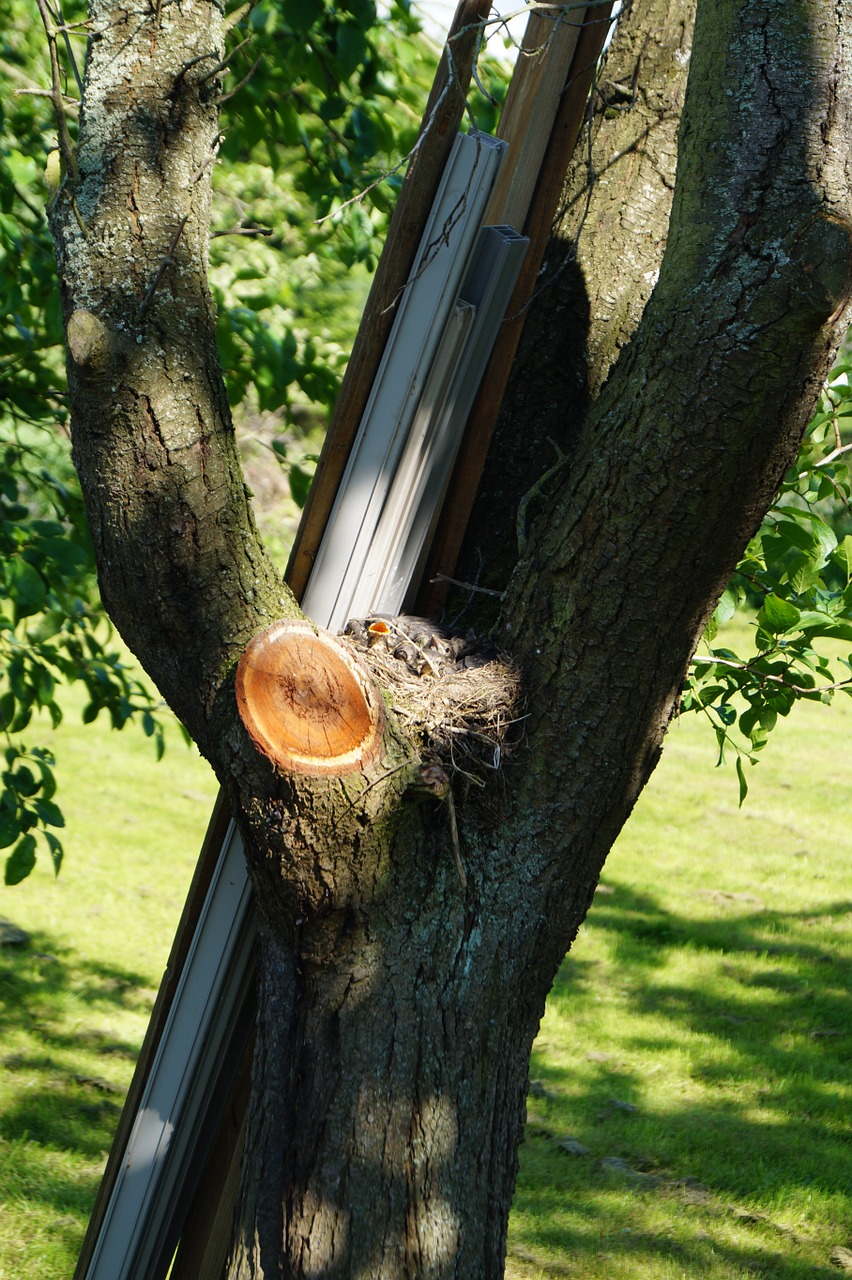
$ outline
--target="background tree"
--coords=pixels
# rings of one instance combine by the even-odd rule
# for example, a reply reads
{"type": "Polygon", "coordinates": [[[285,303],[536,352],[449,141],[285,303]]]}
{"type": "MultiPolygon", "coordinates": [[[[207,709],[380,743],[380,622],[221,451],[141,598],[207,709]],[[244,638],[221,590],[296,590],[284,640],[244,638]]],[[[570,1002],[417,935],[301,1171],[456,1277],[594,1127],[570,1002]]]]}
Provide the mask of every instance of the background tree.
{"type": "MultiPolygon", "coordinates": [[[[79,136],[51,214],[62,286],[75,456],[87,503],[104,599],[123,634],[218,772],[243,829],[260,913],[260,1016],[248,1153],[230,1274],[500,1275],[531,1042],[554,971],[586,912],[605,854],[655,763],[693,651],[716,602],[791,463],[844,330],[849,271],[846,48],[849,12],[814,0],[795,8],[766,3],[699,5],[670,228],[657,285],[605,382],[601,376],[572,420],[571,456],[530,522],[504,603],[500,640],[523,670],[530,699],[523,746],[484,803],[457,796],[466,884],[463,890],[450,854],[447,807],[426,799],[417,745],[388,714],[381,753],[358,773],[331,779],[276,772],[246,736],[233,701],[234,664],[268,620],[298,613],[258,540],[239,472],[206,283],[209,176],[218,143],[219,68],[227,37],[225,18],[212,4],[184,12],[166,5],[139,15],[94,3],[79,136]]],[[[782,634],[768,602],[763,635],[782,634]]],[[[634,5],[629,19],[640,24],[653,8],[634,5]]],[[[647,43],[669,22],[657,15],[647,43]]]]}

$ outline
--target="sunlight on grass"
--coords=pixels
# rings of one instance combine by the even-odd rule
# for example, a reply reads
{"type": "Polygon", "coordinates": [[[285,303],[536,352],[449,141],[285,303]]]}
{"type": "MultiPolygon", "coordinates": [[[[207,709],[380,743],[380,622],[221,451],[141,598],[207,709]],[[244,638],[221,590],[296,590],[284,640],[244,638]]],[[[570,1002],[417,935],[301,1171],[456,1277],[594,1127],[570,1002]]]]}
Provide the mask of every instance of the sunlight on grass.
{"type": "Polygon", "coordinates": [[[66,1280],[71,1275],[216,793],[210,769],[172,728],[164,761],[157,765],[151,743],[131,727],[119,735],[100,722],[85,728],[71,710],[51,740],[58,759],[59,794],[67,822],[65,863],[57,880],[43,855],[31,877],[16,888],[1,888],[0,915],[31,934],[27,945],[0,948],[0,1280],[66,1280]]]}
{"type": "Polygon", "coordinates": [[[852,1013],[852,829],[851,704],[843,698],[831,711],[815,703],[797,708],[750,777],[751,792],[740,812],[733,769],[712,770],[713,743],[695,720],[674,726],[662,762],[608,861],[593,908],[556,980],[533,1056],[527,1130],[510,1230],[507,1276],[512,1280],[567,1276],[585,1280],[683,1280],[742,1280],[756,1275],[781,1280],[836,1276],[831,1250],[852,1245],[852,1013]]]}
{"type": "MultiPolygon", "coordinates": [[[[608,862],[589,917],[558,975],[533,1055],[527,1131],[509,1236],[509,1280],[746,1280],[826,1280],[839,1274],[829,1258],[836,1245],[852,1249],[852,1013],[849,994],[852,975],[852,701],[829,710],[813,703],[797,709],[750,777],[751,794],[740,812],[733,769],[713,770],[714,742],[697,719],[675,725],[658,769],[608,862]]],[[[28,882],[3,892],[0,914],[31,934],[27,946],[0,948],[0,1280],[69,1280],[215,795],[211,772],[174,734],[160,766],[142,734],[81,726],[71,713],[53,740],[67,822],[65,865],[57,881],[43,858],[28,882]]]]}

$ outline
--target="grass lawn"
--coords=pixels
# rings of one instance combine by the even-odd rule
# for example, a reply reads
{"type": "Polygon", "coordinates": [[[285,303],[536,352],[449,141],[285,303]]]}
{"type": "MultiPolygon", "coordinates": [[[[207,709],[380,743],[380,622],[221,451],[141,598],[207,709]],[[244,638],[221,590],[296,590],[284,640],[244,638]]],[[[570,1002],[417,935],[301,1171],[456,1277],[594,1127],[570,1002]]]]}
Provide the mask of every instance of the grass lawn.
{"type": "Polygon", "coordinates": [[[65,863],[56,880],[45,852],[29,879],[13,889],[0,885],[0,916],[31,933],[26,946],[0,946],[0,1280],[69,1280],[198,853],[216,789],[209,767],[187,747],[173,727],[164,759],[157,765],[151,743],[136,729],[113,732],[99,721],[86,728],[69,712],[58,732],[40,738],[51,741],[57,756],[58,800],[66,814],[65,863]]]}
{"type": "MultiPolygon", "coordinates": [[[[533,1056],[527,1132],[511,1224],[507,1275],[513,1280],[570,1276],[588,1280],[733,1280],[756,1276],[785,1280],[838,1276],[845,1256],[852,1271],[852,1008],[852,701],[843,697],[832,710],[812,704],[796,709],[749,778],[751,791],[741,812],[733,768],[713,770],[713,737],[694,719],[675,726],[652,781],[608,862],[592,912],[555,985],[533,1056]]],[[[30,933],[29,943],[0,946],[0,1280],[69,1280],[215,792],[209,769],[173,735],[162,765],[140,733],[83,728],[69,716],[54,738],[66,828],[66,865],[55,881],[45,856],[28,883],[0,891],[0,915],[30,933]]]]}
{"type": "Polygon", "coordinates": [[[696,719],[674,725],[662,761],[607,863],[592,911],[554,986],[533,1055],[527,1131],[511,1224],[507,1275],[513,1280],[568,1276],[591,1280],[735,1280],[755,1276],[786,1280],[836,1276],[843,1260],[852,1268],[852,701],[842,696],[831,709],[813,703],[796,708],[749,777],[750,793],[741,811],[733,768],[713,770],[714,742],[696,719]]]}

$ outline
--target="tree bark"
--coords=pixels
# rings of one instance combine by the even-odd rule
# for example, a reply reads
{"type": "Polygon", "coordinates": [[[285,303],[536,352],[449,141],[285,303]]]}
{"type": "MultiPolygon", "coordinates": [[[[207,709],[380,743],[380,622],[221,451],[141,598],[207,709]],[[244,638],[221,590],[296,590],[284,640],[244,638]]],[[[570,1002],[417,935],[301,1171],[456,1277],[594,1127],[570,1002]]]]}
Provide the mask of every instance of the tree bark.
{"type": "MultiPolygon", "coordinates": [[[[517,522],[519,503],[541,478],[543,457],[549,466],[557,461],[558,451],[571,453],[591,402],[596,398],[620,349],[633,335],[658,275],[667,237],[677,158],[677,135],[691,54],[696,0],[634,0],[618,24],[595,81],[588,109],[587,124],[570,166],[561,201],[464,542],[456,577],[496,590],[504,590],[517,560],[517,522]]],[[[486,601],[479,597],[471,616],[485,626],[494,623],[486,601]]],[[[450,602],[450,614],[462,607],[464,595],[458,591],[450,602]]]]}
{"type": "MultiPolygon", "coordinates": [[[[236,462],[233,433],[216,362],[205,274],[208,176],[217,141],[216,80],[204,75],[222,54],[222,13],[211,4],[156,8],[143,18],[97,0],[81,118],[77,179],[69,179],[51,211],[66,317],[74,445],[94,532],[104,598],[118,625],[222,779],[241,824],[258,901],[260,944],[259,1024],[245,1169],[229,1277],[497,1277],[501,1274],[530,1048],[555,970],[586,913],[606,854],[657,760],[689,657],[720,591],[791,459],[845,325],[850,276],[848,3],[714,0],[700,3],[683,116],[671,227],[658,281],[640,319],[627,304],[592,351],[587,394],[576,379],[563,393],[572,453],[531,515],[505,603],[500,640],[523,666],[530,700],[523,745],[483,797],[453,779],[466,883],[456,873],[450,806],[424,787],[420,747],[388,711],[380,751],[359,770],[329,777],[282,771],[253,742],[238,715],[234,668],[249,643],[270,621],[299,613],[258,542],[236,462]]],[[[672,2],[659,47],[684,51],[686,23],[672,2]]],[[[591,290],[599,335],[613,278],[591,290]]],[[[560,362],[558,311],[546,362],[538,366],[541,379],[560,362]]],[[[654,103],[652,86],[637,82],[637,102],[654,103]]],[[[629,21],[658,10],[634,2],[629,21]]],[[[618,220],[630,244],[631,217],[618,220]]]]}

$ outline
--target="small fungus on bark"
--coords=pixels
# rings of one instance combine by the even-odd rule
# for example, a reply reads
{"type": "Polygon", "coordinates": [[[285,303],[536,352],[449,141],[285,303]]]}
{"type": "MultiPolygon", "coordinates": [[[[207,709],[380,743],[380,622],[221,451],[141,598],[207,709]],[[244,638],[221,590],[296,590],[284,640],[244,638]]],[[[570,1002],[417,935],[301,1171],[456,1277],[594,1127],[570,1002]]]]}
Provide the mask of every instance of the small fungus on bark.
{"type": "Polygon", "coordinates": [[[306,775],[335,776],[357,771],[374,760],[381,742],[383,719],[382,703],[376,687],[352,651],[305,620],[282,620],[272,623],[252,639],[239,661],[236,677],[237,701],[241,719],[257,747],[284,771],[306,775]]]}

